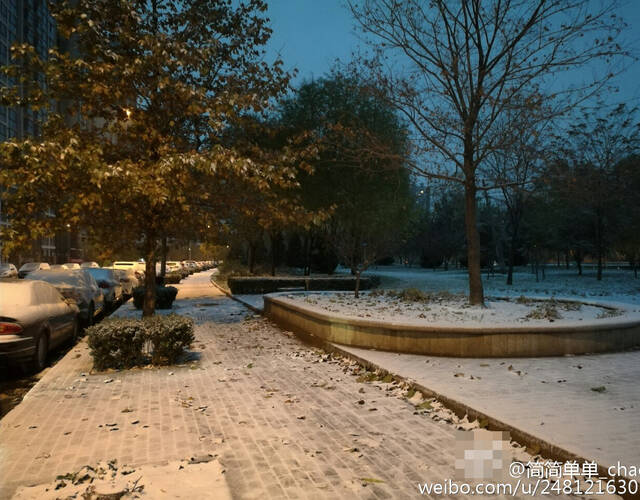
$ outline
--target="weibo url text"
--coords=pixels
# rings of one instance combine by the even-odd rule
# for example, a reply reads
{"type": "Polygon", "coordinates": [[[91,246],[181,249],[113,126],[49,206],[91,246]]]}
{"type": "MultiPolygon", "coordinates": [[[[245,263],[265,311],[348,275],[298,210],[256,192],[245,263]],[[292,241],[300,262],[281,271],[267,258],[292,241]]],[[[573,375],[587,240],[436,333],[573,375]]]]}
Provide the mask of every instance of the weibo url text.
{"type": "Polygon", "coordinates": [[[533,481],[525,481],[519,480],[513,483],[481,483],[473,484],[448,480],[437,483],[421,483],[417,485],[420,495],[501,495],[512,496],[559,495],[636,495],[640,490],[640,486],[637,480],[630,480],[623,478],[600,478],[579,479],[563,479],[559,480],[541,479],[533,481]]]}

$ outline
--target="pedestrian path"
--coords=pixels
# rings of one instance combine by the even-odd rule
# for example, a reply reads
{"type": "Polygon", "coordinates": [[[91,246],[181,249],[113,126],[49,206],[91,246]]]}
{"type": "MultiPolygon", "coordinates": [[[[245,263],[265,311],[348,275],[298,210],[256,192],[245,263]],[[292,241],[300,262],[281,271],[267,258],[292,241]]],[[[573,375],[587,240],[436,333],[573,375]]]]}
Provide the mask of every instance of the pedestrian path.
{"type": "MultiPolygon", "coordinates": [[[[606,468],[620,464],[630,467],[640,463],[640,351],[593,355],[535,358],[450,358],[386,352],[334,344],[339,349],[439,394],[552,445],[569,454],[595,461],[606,468]]],[[[257,308],[263,308],[263,298],[259,295],[243,295],[236,298],[257,308]]]]}
{"type": "MultiPolygon", "coordinates": [[[[356,363],[315,350],[228,298],[213,294],[205,298],[178,300],[179,309],[197,319],[196,340],[190,361],[180,366],[137,369],[119,372],[92,373],[87,343],[81,342],[43,377],[21,404],[0,421],[0,498],[9,498],[19,487],[52,482],[57,475],[79,470],[83,466],[114,460],[129,466],[164,465],[202,455],[218,461],[233,498],[408,498],[417,496],[419,483],[436,484],[453,478],[455,470],[456,428],[451,417],[434,419],[425,411],[416,411],[417,399],[407,400],[406,388],[394,381],[370,381],[356,363]]],[[[521,450],[510,449],[508,453],[527,458],[521,450]]],[[[128,314],[126,306],[116,314],[128,314]]]]}

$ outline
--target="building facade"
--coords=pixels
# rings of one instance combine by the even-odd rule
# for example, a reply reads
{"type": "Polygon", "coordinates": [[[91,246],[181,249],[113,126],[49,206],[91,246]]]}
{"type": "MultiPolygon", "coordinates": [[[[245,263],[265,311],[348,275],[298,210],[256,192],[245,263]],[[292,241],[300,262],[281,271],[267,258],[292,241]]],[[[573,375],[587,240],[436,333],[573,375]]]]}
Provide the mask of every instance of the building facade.
{"type": "MultiPolygon", "coordinates": [[[[11,63],[10,50],[13,43],[28,43],[34,47],[41,58],[47,59],[48,50],[58,44],[55,22],[51,15],[47,6],[47,0],[0,0],[0,66],[11,63]]],[[[10,261],[18,266],[26,260],[46,261],[52,263],[66,262],[70,260],[80,260],[84,257],[82,243],[87,238],[77,233],[71,232],[40,239],[32,244],[31,251],[11,256],[10,261]]],[[[38,122],[45,117],[29,109],[8,108],[0,106],[0,141],[38,136],[40,132],[38,122]]],[[[6,76],[0,74],[0,85],[10,87],[13,83],[6,76]]],[[[9,222],[3,214],[2,206],[0,203],[0,225],[6,226],[9,222]]],[[[45,85],[44,77],[40,75],[36,77],[39,85],[45,85]]],[[[1,249],[3,241],[0,241],[0,259],[2,259],[1,249]]]]}

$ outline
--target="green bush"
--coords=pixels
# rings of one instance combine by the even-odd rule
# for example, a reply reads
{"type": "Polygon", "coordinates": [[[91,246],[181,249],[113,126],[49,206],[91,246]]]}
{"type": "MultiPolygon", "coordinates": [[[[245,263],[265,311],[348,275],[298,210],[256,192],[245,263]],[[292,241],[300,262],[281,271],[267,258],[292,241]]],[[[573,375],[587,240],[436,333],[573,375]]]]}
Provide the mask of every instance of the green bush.
{"type": "Polygon", "coordinates": [[[185,348],[189,348],[194,341],[193,324],[191,319],[173,314],[166,316],[154,316],[143,320],[146,327],[146,334],[152,348],[151,353],[153,364],[172,364],[176,362],[182,354],[185,348]]]}
{"type": "Polygon", "coordinates": [[[173,314],[166,316],[154,316],[150,318],[138,319],[109,319],[87,329],[88,343],[94,362],[95,368],[99,370],[110,368],[121,369],[147,363],[150,359],[153,364],[173,364],[178,360],[185,348],[189,348],[194,341],[193,324],[191,319],[173,314]]]}
{"type": "Polygon", "coordinates": [[[88,328],[86,332],[88,336],[88,343],[94,362],[95,368],[99,370],[110,368],[127,368],[144,362],[143,350],[147,339],[145,327],[140,320],[130,319],[109,319],[88,328]]]}
{"type": "MultiPolygon", "coordinates": [[[[176,297],[178,292],[177,288],[170,286],[156,286],[156,309],[170,309],[176,297]]],[[[143,307],[145,291],[145,287],[137,287],[133,289],[133,301],[135,308],[142,309],[143,307]]]]}

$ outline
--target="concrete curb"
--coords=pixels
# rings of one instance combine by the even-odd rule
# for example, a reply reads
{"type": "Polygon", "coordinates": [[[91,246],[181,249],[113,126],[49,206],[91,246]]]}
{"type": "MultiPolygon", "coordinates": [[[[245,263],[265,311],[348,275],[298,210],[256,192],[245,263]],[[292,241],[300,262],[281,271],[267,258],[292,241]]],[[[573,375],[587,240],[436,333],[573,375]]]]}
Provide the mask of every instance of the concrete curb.
{"type": "Polygon", "coordinates": [[[243,305],[257,314],[264,315],[264,311],[262,309],[258,308],[251,304],[235,296],[229,291],[225,289],[219,285],[211,278],[211,282],[215,288],[216,288],[228,297],[237,302],[243,305]]]}
{"type": "Polygon", "coordinates": [[[453,357],[476,358],[558,356],[623,351],[640,345],[640,315],[634,313],[629,317],[606,320],[597,323],[557,325],[471,326],[438,326],[354,318],[321,310],[287,299],[288,292],[264,295],[265,315],[287,328],[312,334],[325,340],[349,346],[413,354],[453,357]]]}

